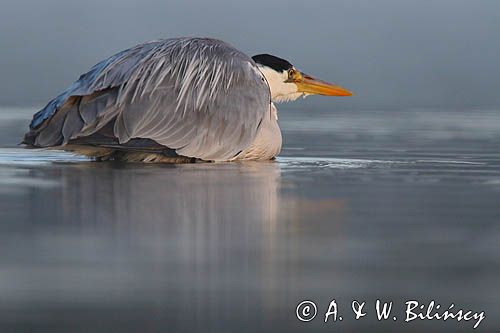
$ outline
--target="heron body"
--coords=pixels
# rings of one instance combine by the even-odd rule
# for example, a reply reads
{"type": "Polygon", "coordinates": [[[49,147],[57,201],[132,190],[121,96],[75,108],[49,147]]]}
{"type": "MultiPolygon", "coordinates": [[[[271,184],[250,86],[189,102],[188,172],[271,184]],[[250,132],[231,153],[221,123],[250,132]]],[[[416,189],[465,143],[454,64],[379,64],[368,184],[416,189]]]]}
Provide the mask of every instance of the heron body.
{"type": "Polygon", "coordinates": [[[269,55],[259,55],[251,58],[228,44],[219,40],[207,38],[173,38],[144,43],[116,54],[94,66],[61,94],[48,103],[46,107],[35,114],[23,141],[28,147],[58,149],[72,151],[102,160],[118,160],[152,162],[175,162],[255,160],[269,160],[279,154],[282,142],[275,102],[293,100],[304,94],[351,95],[347,90],[312,78],[298,71],[288,61],[269,55]]]}

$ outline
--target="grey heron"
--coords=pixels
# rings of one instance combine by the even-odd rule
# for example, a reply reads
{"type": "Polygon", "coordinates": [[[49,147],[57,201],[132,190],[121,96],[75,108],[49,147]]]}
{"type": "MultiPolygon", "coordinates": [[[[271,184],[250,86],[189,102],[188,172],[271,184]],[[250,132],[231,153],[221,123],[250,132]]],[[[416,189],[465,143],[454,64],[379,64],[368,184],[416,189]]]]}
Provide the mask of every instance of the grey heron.
{"type": "Polygon", "coordinates": [[[232,161],[241,160],[271,160],[280,153],[282,142],[275,103],[294,100],[303,95],[316,94],[335,96],[350,96],[351,92],[339,86],[318,80],[301,72],[286,60],[267,54],[262,54],[250,57],[224,42],[216,39],[187,37],[150,41],[120,52],[97,64],[33,116],[29,132],[25,134],[23,143],[32,148],[61,149],[93,157],[99,160],[116,160],[154,162],[232,161]]]}

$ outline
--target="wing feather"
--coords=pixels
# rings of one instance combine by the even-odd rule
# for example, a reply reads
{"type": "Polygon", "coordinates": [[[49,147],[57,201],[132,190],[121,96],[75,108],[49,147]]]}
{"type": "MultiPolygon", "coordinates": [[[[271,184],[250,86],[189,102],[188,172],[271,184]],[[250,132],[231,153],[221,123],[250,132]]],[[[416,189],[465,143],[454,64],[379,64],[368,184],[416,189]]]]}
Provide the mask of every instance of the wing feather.
{"type": "Polygon", "coordinates": [[[228,44],[218,40],[205,38],[175,38],[145,43],[119,53],[96,65],[92,69],[35,115],[30,126],[31,131],[27,137],[35,137],[34,145],[47,146],[67,143],[71,140],[91,135],[110,122],[114,122],[113,132],[122,145],[134,138],[151,139],[166,147],[174,149],[181,155],[209,160],[229,160],[252,143],[262,118],[270,114],[270,95],[269,88],[252,59],[228,44]]]}

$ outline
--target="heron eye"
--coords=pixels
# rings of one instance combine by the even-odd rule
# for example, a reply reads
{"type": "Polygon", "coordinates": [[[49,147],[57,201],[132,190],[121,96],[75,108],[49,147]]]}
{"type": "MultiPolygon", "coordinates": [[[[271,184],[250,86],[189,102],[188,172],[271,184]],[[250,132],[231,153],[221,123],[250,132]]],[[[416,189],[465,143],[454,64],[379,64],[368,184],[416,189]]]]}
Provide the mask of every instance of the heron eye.
{"type": "Polygon", "coordinates": [[[293,79],[295,75],[295,70],[291,69],[288,71],[288,77],[291,79],[293,79]]]}

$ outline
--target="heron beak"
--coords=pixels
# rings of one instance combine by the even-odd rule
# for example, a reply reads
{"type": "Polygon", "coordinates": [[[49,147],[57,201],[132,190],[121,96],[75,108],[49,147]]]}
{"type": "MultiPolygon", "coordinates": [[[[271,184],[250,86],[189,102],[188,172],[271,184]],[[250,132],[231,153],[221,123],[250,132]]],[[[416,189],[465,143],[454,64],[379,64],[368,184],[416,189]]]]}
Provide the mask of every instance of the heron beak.
{"type": "Polygon", "coordinates": [[[340,86],[323,81],[314,78],[304,73],[301,73],[301,75],[293,81],[297,85],[298,91],[307,94],[316,94],[330,96],[353,96],[352,92],[340,86]]]}

